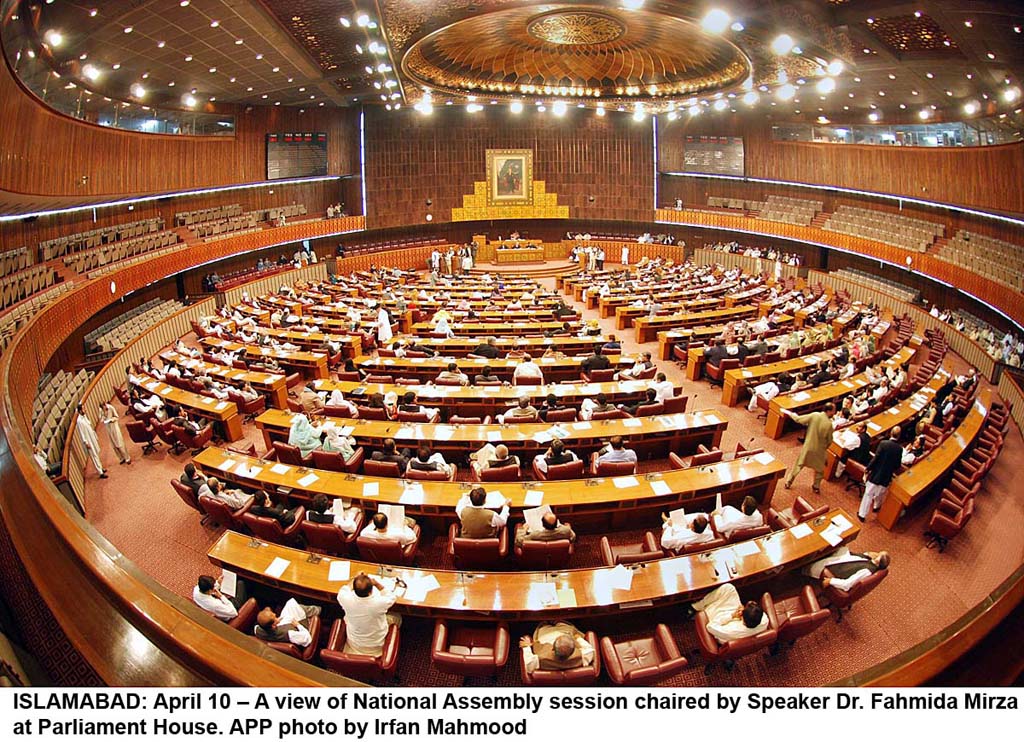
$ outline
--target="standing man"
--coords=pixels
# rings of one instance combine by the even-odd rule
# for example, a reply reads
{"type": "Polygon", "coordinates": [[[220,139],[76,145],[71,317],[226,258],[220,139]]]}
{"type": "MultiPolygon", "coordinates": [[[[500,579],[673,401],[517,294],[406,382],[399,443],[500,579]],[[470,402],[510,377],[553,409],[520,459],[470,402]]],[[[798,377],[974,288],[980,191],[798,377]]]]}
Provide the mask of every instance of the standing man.
{"type": "Polygon", "coordinates": [[[623,266],[629,266],[629,248],[628,244],[624,244],[621,250],[621,259],[620,261],[623,266]]]}
{"type": "Polygon", "coordinates": [[[377,323],[377,334],[378,346],[382,348],[386,346],[392,339],[393,335],[391,319],[385,306],[381,304],[378,312],[377,323]]]}
{"type": "Polygon", "coordinates": [[[830,401],[823,410],[803,415],[798,415],[789,411],[784,412],[788,417],[798,423],[807,427],[804,444],[800,454],[785,480],[785,488],[790,489],[794,479],[805,466],[814,470],[814,480],[812,489],[816,493],[820,492],[820,485],[824,475],[827,450],[832,441],[833,433],[832,417],[835,413],[835,406],[830,401]]]}
{"type": "Polygon", "coordinates": [[[904,451],[898,441],[901,434],[900,426],[893,426],[889,438],[879,444],[873,457],[866,467],[865,478],[865,489],[858,512],[858,516],[861,522],[865,521],[870,507],[875,513],[880,509],[889,485],[900,467],[904,451]]]}
{"type": "Polygon", "coordinates": [[[80,440],[86,452],[90,457],[98,473],[100,478],[108,478],[108,474],[103,467],[100,458],[100,447],[98,438],[96,432],[83,407],[80,403],[77,407],[77,420],[76,429],[80,440]]]}
{"type": "Polygon", "coordinates": [[[131,458],[127,451],[119,424],[119,415],[113,405],[108,401],[101,406],[102,416],[101,421],[105,427],[112,445],[119,458],[119,463],[124,464],[131,464],[131,458]]]}

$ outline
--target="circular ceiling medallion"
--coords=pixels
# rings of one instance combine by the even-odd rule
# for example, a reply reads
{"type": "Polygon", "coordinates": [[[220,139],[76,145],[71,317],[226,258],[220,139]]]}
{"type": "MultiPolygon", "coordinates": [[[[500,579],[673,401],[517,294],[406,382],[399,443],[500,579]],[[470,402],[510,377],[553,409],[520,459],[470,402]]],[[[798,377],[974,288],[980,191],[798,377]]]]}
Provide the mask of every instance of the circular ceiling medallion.
{"type": "Polygon", "coordinates": [[[557,11],[541,15],[528,23],[527,32],[536,39],[554,44],[565,45],[587,45],[611,42],[621,37],[626,29],[621,22],[605,13],[573,11],[557,11]]]}
{"type": "Polygon", "coordinates": [[[745,53],[727,39],[704,31],[698,22],[647,8],[635,11],[586,5],[548,4],[539,15],[536,6],[524,6],[467,17],[413,42],[401,61],[404,74],[419,86],[448,94],[504,96],[553,95],[570,98],[643,100],[671,96],[698,95],[735,88],[751,76],[752,65],[745,53]]]}

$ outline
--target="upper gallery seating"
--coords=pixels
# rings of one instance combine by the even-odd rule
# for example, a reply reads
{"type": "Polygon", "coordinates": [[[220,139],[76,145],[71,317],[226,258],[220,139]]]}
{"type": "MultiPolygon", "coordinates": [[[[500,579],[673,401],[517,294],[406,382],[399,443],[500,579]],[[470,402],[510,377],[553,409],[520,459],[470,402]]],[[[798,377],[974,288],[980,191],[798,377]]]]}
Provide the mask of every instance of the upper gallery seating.
{"type": "Polygon", "coordinates": [[[729,197],[723,197],[709,196],[708,201],[708,206],[719,208],[723,208],[754,211],[763,211],[767,203],[763,201],[747,200],[729,197]]]}
{"type": "Polygon", "coordinates": [[[67,433],[77,405],[94,374],[83,369],[76,374],[69,373],[62,370],[44,380],[41,384],[34,401],[32,414],[33,440],[47,458],[48,469],[52,471],[60,468],[67,433]]]}
{"type": "Polygon", "coordinates": [[[884,293],[898,298],[906,302],[915,302],[919,295],[919,291],[910,288],[896,281],[876,276],[866,272],[850,268],[830,272],[842,278],[846,278],[857,283],[872,287],[884,293]]]}
{"type": "Polygon", "coordinates": [[[178,301],[154,299],[127,312],[91,331],[84,338],[86,353],[92,353],[120,349],[130,340],[152,325],[182,309],[183,305],[178,301]]]}
{"type": "Polygon", "coordinates": [[[914,251],[923,252],[939,237],[944,234],[944,226],[941,224],[882,211],[844,205],[839,207],[823,226],[825,230],[873,239],[884,243],[914,251]]]}
{"type": "Polygon", "coordinates": [[[189,230],[198,237],[205,238],[217,237],[222,234],[256,229],[260,220],[259,216],[264,212],[252,211],[216,220],[190,225],[189,230]]]}
{"type": "Polygon", "coordinates": [[[242,209],[241,205],[236,203],[209,208],[176,213],[175,216],[175,224],[178,226],[186,226],[188,227],[205,222],[219,220],[242,214],[242,209]]]}
{"type": "Polygon", "coordinates": [[[32,262],[32,256],[27,247],[21,247],[0,252],[0,276],[5,276],[16,272],[28,267],[32,262]]]}
{"type": "Polygon", "coordinates": [[[1013,287],[1018,290],[1024,290],[1024,249],[1017,245],[980,234],[960,230],[948,243],[939,249],[938,256],[972,271],[1013,287]]]}
{"type": "Polygon", "coordinates": [[[20,327],[37,312],[71,288],[72,284],[67,282],[61,282],[47,290],[33,296],[30,300],[18,305],[14,309],[0,316],[0,354],[5,350],[8,344],[20,327]]]}
{"type": "Polygon", "coordinates": [[[760,218],[775,221],[806,226],[810,225],[815,215],[823,210],[823,202],[774,195],[770,195],[760,213],[760,218]]]}
{"type": "Polygon", "coordinates": [[[28,297],[52,286],[57,282],[57,274],[52,268],[41,265],[35,265],[4,277],[0,281],[0,309],[8,307],[28,297]]]}
{"type": "Polygon", "coordinates": [[[63,260],[64,264],[79,273],[83,273],[122,260],[147,253],[177,244],[179,239],[177,234],[171,231],[160,231],[99,246],[65,256],[63,260]]]}
{"type": "Polygon", "coordinates": [[[164,220],[157,217],[134,222],[91,230],[42,242],[38,245],[40,261],[44,262],[71,253],[98,247],[105,244],[134,238],[164,229],[164,220]]]}

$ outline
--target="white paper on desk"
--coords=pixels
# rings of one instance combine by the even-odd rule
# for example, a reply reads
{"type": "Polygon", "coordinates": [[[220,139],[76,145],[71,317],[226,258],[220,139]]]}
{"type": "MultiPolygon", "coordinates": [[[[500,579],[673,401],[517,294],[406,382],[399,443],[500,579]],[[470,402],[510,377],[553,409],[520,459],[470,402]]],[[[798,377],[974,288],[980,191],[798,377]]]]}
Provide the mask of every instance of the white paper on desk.
{"type": "Polygon", "coordinates": [[[672,490],[671,486],[667,482],[662,479],[658,479],[656,480],[651,480],[649,483],[652,490],[656,495],[663,496],[671,494],[672,490]]]}
{"type": "Polygon", "coordinates": [[[236,470],[237,473],[243,476],[254,478],[262,471],[262,467],[254,466],[250,467],[246,462],[241,462],[236,470]]]}
{"type": "Polygon", "coordinates": [[[873,432],[877,432],[881,430],[881,426],[874,422],[869,421],[866,425],[867,429],[873,432]]]}
{"type": "Polygon", "coordinates": [[[224,569],[222,572],[220,583],[220,592],[229,597],[235,597],[237,590],[237,576],[234,572],[224,569]]]}
{"type": "Polygon", "coordinates": [[[678,528],[684,528],[689,527],[685,515],[685,508],[678,508],[669,512],[669,518],[671,525],[678,528]]]}
{"type": "Polygon", "coordinates": [[[265,574],[274,578],[280,578],[283,574],[290,564],[290,561],[276,556],[271,563],[264,571],[265,574]]]}
{"type": "MultiPolygon", "coordinates": [[[[499,431],[488,431],[486,437],[489,442],[500,442],[502,439],[502,433],[499,429],[499,431]]],[[[550,438],[547,439],[550,440],[550,438]]]]}
{"type": "Polygon", "coordinates": [[[840,514],[832,518],[831,523],[837,529],[840,534],[844,533],[852,527],[852,524],[844,515],[840,514]]]}
{"type": "Polygon", "coordinates": [[[790,533],[794,538],[799,539],[803,538],[813,533],[812,528],[806,523],[800,523],[790,529],[790,533]]]}
{"type": "Polygon", "coordinates": [[[612,480],[616,488],[627,488],[634,487],[639,485],[639,480],[634,476],[615,477],[612,480]]]}
{"type": "Polygon", "coordinates": [[[750,378],[754,375],[752,371],[746,370],[742,370],[740,375],[744,378],[750,378]]]}
{"type": "Polygon", "coordinates": [[[577,607],[577,600],[575,591],[572,587],[568,588],[558,589],[556,592],[557,604],[562,608],[573,608],[577,607]]]}
{"type": "Polygon", "coordinates": [[[752,456],[753,460],[759,464],[763,465],[767,465],[771,463],[775,460],[772,454],[767,452],[763,452],[752,456]]]}
{"type": "Polygon", "coordinates": [[[441,586],[437,579],[432,573],[424,577],[408,578],[406,582],[406,590],[403,598],[408,601],[417,602],[422,602],[431,591],[441,586]]]}
{"type": "Polygon", "coordinates": [[[623,421],[623,426],[632,428],[637,427],[642,427],[643,423],[643,420],[639,418],[628,418],[623,421]]]}
{"type": "Polygon", "coordinates": [[[839,545],[842,541],[841,532],[834,525],[830,525],[820,533],[821,537],[833,547],[839,545]]]}
{"type": "Polygon", "coordinates": [[[414,429],[412,427],[404,426],[398,430],[393,438],[407,440],[416,437],[414,429]]]}
{"type": "Polygon", "coordinates": [[[734,553],[742,557],[750,556],[760,552],[760,548],[757,541],[753,540],[748,540],[737,543],[733,547],[734,553]]]}
{"type": "Polygon", "coordinates": [[[532,437],[532,439],[541,444],[549,442],[554,438],[550,431],[541,431],[536,433],[532,437]]]}
{"type": "Polygon", "coordinates": [[[633,570],[629,569],[621,564],[606,572],[608,585],[613,589],[630,591],[633,578],[633,570]]]}
{"type": "Polygon", "coordinates": [[[854,384],[848,380],[842,380],[842,385],[848,388],[854,388],[854,384]]]}
{"type": "Polygon", "coordinates": [[[527,528],[531,533],[543,530],[542,517],[548,513],[552,512],[550,506],[546,505],[523,510],[523,514],[527,528]]]}
{"type": "Polygon", "coordinates": [[[527,490],[524,497],[524,505],[531,507],[539,506],[542,502],[544,493],[540,490],[527,490]]]}
{"type": "Polygon", "coordinates": [[[503,507],[505,503],[505,498],[499,490],[492,490],[487,492],[485,500],[484,507],[490,509],[499,509],[503,507]]]}
{"type": "Polygon", "coordinates": [[[351,570],[351,563],[347,561],[332,561],[329,568],[328,581],[332,582],[337,581],[345,581],[349,579],[351,570]]]}
{"type": "Polygon", "coordinates": [[[592,423],[589,421],[579,421],[571,424],[571,427],[575,430],[588,430],[592,428],[592,423]]]}
{"type": "MultiPolygon", "coordinates": [[[[529,589],[530,595],[541,607],[550,607],[558,605],[559,602],[555,584],[551,582],[538,582],[531,584],[529,589]]],[[[529,601],[530,604],[535,601],[529,601]]]]}
{"type": "Polygon", "coordinates": [[[418,505],[424,503],[425,494],[422,485],[418,483],[407,485],[398,501],[403,504],[418,505]]]}
{"type": "Polygon", "coordinates": [[[820,358],[819,360],[816,356],[809,356],[804,359],[804,364],[811,365],[819,362],[820,358]]]}
{"type": "Polygon", "coordinates": [[[715,414],[713,413],[704,413],[704,419],[712,424],[717,424],[723,421],[715,414]]]}
{"type": "Polygon", "coordinates": [[[600,393],[601,389],[600,385],[594,384],[584,384],[579,388],[580,393],[585,394],[595,394],[600,393]]]}
{"type": "Polygon", "coordinates": [[[318,480],[318,476],[314,473],[310,473],[305,476],[298,480],[297,479],[297,484],[303,487],[309,486],[310,485],[318,480]]]}
{"type": "Polygon", "coordinates": [[[801,391],[791,395],[791,399],[798,402],[803,401],[810,398],[810,395],[806,392],[801,391]]]}
{"type": "Polygon", "coordinates": [[[237,462],[232,459],[228,459],[223,462],[219,464],[217,468],[222,471],[227,471],[231,469],[235,466],[237,462]]]}
{"type": "Polygon", "coordinates": [[[379,482],[373,481],[375,482],[366,482],[363,484],[362,495],[365,497],[375,497],[379,495],[379,482]]]}
{"type": "Polygon", "coordinates": [[[289,465],[278,463],[271,466],[270,471],[274,473],[280,475],[284,475],[290,472],[290,469],[289,465]]]}
{"type": "Polygon", "coordinates": [[[435,426],[434,433],[434,439],[440,441],[445,441],[450,440],[453,436],[454,431],[451,427],[444,425],[435,426]]]}

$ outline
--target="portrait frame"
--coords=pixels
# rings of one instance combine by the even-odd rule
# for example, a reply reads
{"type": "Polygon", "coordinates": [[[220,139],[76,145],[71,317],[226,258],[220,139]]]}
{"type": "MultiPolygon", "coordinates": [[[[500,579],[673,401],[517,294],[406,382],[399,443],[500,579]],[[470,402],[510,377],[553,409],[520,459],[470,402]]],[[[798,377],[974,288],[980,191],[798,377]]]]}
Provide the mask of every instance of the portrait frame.
{"type": "Polygon", "coordinates": [[[516,205],[533,205],[533,151],[529,149],[486,149],[487,206],[516,205]]]}

